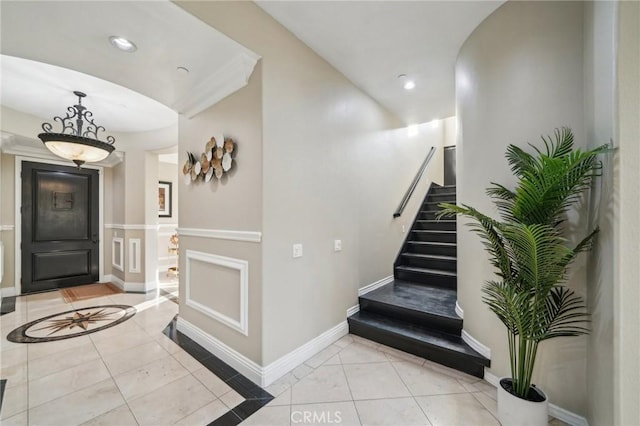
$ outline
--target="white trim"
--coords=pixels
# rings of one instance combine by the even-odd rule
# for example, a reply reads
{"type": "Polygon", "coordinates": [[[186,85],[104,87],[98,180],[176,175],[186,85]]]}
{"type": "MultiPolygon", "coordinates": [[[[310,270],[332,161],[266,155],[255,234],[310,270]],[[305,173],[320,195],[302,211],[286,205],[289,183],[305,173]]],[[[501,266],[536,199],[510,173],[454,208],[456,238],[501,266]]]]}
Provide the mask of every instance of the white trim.
{"type": "Polygon", "coordinates": [[[456,314],[462,319],[464,318],[464,312],[460,305],[459,304],[458,300],[456,300],[455,309],[456,314]]]}
{"type": "MultiPolygon", "coordinates": [[[[72,167],[69,162],[52,159],[35,158],[16,154],[14,161],[15,166],[14,171],[14,224],[15,228],[14,247],[14,266],[15,294],[18,295],[22,294],[20,284],[22,276],[20,244],[22,240],[21,227],[22,223],[21,218],[20,208],[22,204],[22,180],[21,176],[22,168],[22,162],[25,161],[66,166],[72,167]]],[[[98,170],[99,184],[99,242],[104,241],[104,167],[93,164],[86,164],[82,167],[89,169],[98,170]]],[[[99,281],[104,281],[104,268],[105,254],[100,243],[98,246],[99,254],[99,281]]]]}
{"type": "Polygon", "coordinates": [[[240,53],[200,83],[187,92],[184,96],[176,101],[171,107],[188,118],[192,118],[199,113],[240,89],[248,84],[249,79],[257,62],[260,57],[252,52],[247,51],[240,53]]]}
{"type": "Polygon", "coordinates": [[[196,326],[179,316],[177,320],[177,329],[192,339],[213,354],[238,371],[253,382],[262,387],[266,387],[342,337],[348,333],[348,326],[345,320],[270,364],[264,368],[214,337],[206,333],[196,326]]]}
{"type": "Polygon", "coordinates": [[[0,232],[5,231],[13,231],[15,229],[14,225],[0,225],[0,232]]]}
{"type": "Polygon", "coordinates": [[[488,359],[491,359],[491,349],[487,346],[483,344],[472,336],[465,330],[463,329],[461,333],[461,337],[463,341],[469,345],[470,347],[483,356],[488,359]]]}
{"type": "Polygon", "coordinates": [[[211,229],[183,228],[178,228],[178,234],[181,236],[198,237],[202,238],[219,239],[252,242],[259,243],[261,242],[262,232],[254,231],[225,230],[211,229]]]}
{"type": "MultiPolygon", "coordinates": [[[[588,426],[588,422],[586,418],[563,408],[558,406],[554,404],[549,403],[549,415],[550,415],[572,426],[588,426]]],[[[490,384],[497,388],[499,385],[500,378],[490,372],[485,368],[484,375],[484,380],[490,384]]]]}
{"type": "Polygon", "coordinates": [[[359,304],[357,304],[347,309],[346,313],[347,315],[347,317],[349,317],[359,312],[360,308],[359,304]]]}
{"type": "Polygon", "coordinates": [[[176,232],[175,231],[178,227],[178,223],[172,223],[168,224],[162,223],[164,224],[158,224],[157,227],[159,232],[160,232],[164,230],[167,232],[170,231],[176,232]]]}
{"type": "Polygon", "coordinates": [[[103,282],[111,282],[124,291],[127,292],[145,293],[154,290],[156,285],[156,281],[151,281],[146,283],[132,282],[128,282],[124,281],[115,275],[105,275],[103,282]]]}
{"type": "Polygon", "coordinates": [[[263,368],[262,379],[264,386],[267,386],[315,355],[344,336],[348,334],[348,325],[345,320],[330,329],[273,362],[263,368]]]}
{"type": "Polygon", "coordinates": [[[141,239],[137,238],[129,238],[129,273],[140,273],[141,269],[140,270],[141,252],[141,239]]]}
{"type": "Polygon", "coordinates": [[[124,272],[124,239],[121,237],[112,237],[112,267],[120,271],[124,272]],[[116,243],[120,246],[118,262],[116,264],[116,255],[115,257],[116,249],[116,243]]]}
{"type": "Polygon", "coordinates": [[[134,224],[104,224],[105,229],[131,230],[156,230],[158,229],[157,225],[134,224]]]}
{"type": "Polygon", "coordinates": [[[228,346],[219,340],[203,331],[180,316],[177,317],[177,330],[185,334],[207,350],[238,371],[250,380],[260,386],[264,386],[262,379],[262,367],[253,361],[228,346]]]}
{"type": "Polygon", "coordinates": [[[176,255],[169,255],[171,256],[158,257],[158,262],[170,262],[174,261],[178,259],[178,256],[176,255]]]}
{"type": "Polygon", "coordinates": [[[391,275],[375,282],[367,285],[358,289],[358,296],[361,296],[365,294],[383,286],[392,282],[394,279],[393,275],[391,275]]]}
{"type": "Polygon", "coordinates": [[[104,282],[110,282],[114,284],[120,288],[121,290],[125,291],[125,282],[115,275],[111,274],[112,275],[106,275],[105,278],[104,282]]]}
{"type": "Polygon", "coordinates": [[[206,315],[239,332],[246,336],[248,335],[248,300],[249,266],[248,261],[239,259],[232,258],[191,250],[186,250],[185,292],[185,301],[186,305],[206,315]],[[198,302],[191,298],[191,260],[195,260],[236,270],[240,272],[239,282],[240,300],[240,319],[235,319],[221,313],[210,307],[198,302]]]}
{"type": "Polygon", "coordinates": [[[0,288],[0,299],[7,297],[11,297],[16,296],[15,289],[15,287],[3,287],[5,288],[0,288]]]}

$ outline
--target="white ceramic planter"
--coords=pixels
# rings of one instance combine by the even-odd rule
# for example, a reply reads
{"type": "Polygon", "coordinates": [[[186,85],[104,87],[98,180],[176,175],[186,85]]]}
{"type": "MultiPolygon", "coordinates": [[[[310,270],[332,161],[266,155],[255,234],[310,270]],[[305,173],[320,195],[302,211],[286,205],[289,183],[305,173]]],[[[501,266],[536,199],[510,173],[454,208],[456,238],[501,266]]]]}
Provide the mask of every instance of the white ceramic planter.
{"type": "Polygon", "coordinates": [[[548,423],[548,399],[544,393],[538,388],[536,388],[540,395],[544,396],[544,401],[540,402],[534,402],[523,399],[511,394],[503,388],[502,382],[511,379],[501,379],[498,388],[497,400],[498,404],[498,416],[499,420],[503,426],[546,426],[548,423]]]}

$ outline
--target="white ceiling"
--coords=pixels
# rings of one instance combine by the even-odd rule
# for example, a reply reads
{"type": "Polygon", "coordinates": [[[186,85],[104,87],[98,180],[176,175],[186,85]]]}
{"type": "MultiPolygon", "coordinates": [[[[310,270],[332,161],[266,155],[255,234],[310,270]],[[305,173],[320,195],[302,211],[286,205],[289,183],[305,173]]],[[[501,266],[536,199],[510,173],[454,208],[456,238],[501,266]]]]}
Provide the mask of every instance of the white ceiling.
{"type": "MultiPolygon", "coordinates": [[[[76,100],[70,91],[81,90],[89,95],[84,103],[93,111],[96,122],[113,131],[138,131],[167,127],[175,123],[176,117],[165,107],[191,115],[220,99],[219,73],[231,69],[230,64],[252,64],[243,68],[249,75],[257,58],[255,54],[202,22],[169,1],[0,1],[1,19],[2,86],[0,94],[2,105],[48,119],[64,113],[67,106],[76,100]],[[125,36],[137,44],[138,52],[125,53],[113,48],[107,40],[110,35],[125,36]],[[25,61],[20,62],[17,57],[83,73],[82,75],[25,61]],[[183,76],[175,70],[180,66],[188,68],[191,72],[183,76]],[[144,100],[136,94],[152,98],[144,100]]],[[[361,88],[410,125],[454,115],[454,64],[459,48],[474,28],[503,2],[499,1],[344,2],[302,1],[278,2],[259,1],[259,5],[361,88]],[[397,77],[401,73],[415,80],[417,87],[412,91],[405,91],[397,77]]]]}
{"type": "MultiPolygon", "coordinates": [[[[161,103],[127,88],[83,73],[31,60],[2,55],[0,59],[2,72],[1,80],[2,84],[1,99],[4,106],[33,115],[46,118],[54,127],[54,131],[58,131],[58,124],[53,121],[54,116],[65,116],[68,106],[77,104],[78,99],[73,93],[74,89],[85,92],[88,96],[82,100],[82,104],[92,112],[96,123],[106,128],[107,132],[136,132],[164,128],[177,123],[177,113],[161,103]]],[[[104,140],[103,133],[98,136],[104,140]]]]}
{"type": "Polygon", "coordinates": [[[454,115],[454,66],[459,49],[473,30],[504,1],[312,1],[257,1],[258,5],[357,85],[408,124],[420,123],[454,115]],[[397,76],[403,73],[416,82],[416,88],[412,91],[405,91],[397,76]]]}
{"type": "Polygon", "coordinates": [[[169,109],[189,115],[208,106],[230,93],[222,90],[217,73],[226,73],[239,63],[248,74],[238,80],[249,77],[254,63],[259,58],[255,54],[168,1],[1,1],[1,38],[0,51],[2,55],[2,105],[48,119],[66,112],[66,107],[76,100],[71,91],[80,90],[88,95],[84,103],[93,111],[96,122],[113,131],[140,131],[167,127],[177,122],[177,115],[169,109]],[[108,39],[111,35],[126,37],[136,43],[138,50],[133,53],[125,53],[111,46],[108,39]],[[189,68],[190,72],[184,76],[177,71],[178,66],[189,68]],[[17,57],[31,61],[18,61],[17,57]]]}

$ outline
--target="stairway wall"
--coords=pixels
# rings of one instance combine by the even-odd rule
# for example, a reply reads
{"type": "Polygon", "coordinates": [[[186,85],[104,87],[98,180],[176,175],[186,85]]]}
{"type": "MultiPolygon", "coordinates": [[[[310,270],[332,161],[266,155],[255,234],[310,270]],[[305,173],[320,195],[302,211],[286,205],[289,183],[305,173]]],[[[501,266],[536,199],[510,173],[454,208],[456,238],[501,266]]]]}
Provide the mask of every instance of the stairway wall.
{"type": "MultiPolygon", "coordinates": [[[[252,2],[178,2],[177,4],[261,56],[263,97],[262,101],[263,157],[262,252],[263,260],[262,365],[266,365],[344,321],[347,309],[357,303],[357,289],[392,274],[392,264],[403,239],[402,224],[410,225],[421,198],[425,193],[427,176],[416,191],[416,200],[407,210],[401,221],[392,219],[392,215],[431,146],[442,144],[442,128],[438,123],[419,126],[417,136],[409,136],[405,125],[362,91],[252,2]],[[303,257],[292,259],[293,243],[303,243],[303,257]],[[333,252],[334,239],[342,239],[343,251],[333,252]]],[[[432,168],[432,179],[440,179],[437,170],[432,168]]],[[[435,157],[432,164],[437,165],[442,161],[435,157]]]]}
{"type": "MultiPolygon", "coordinates": [[[[574,130],[577,147],[585,147],[583,81],[583,2],[507,2],[486,19],[469,37],[460,51],[456,67],[457,106],[459,129],[457,148],[458,180],[458,203],[466,203],[490,214],[496,214],[493,205],[485,194],[485,189],[492,181],[511,186],[516,182],[503,155],[509,143],[525,146],[527,142],[540,143],[540,134],[552,134],[555,127],[568,126],[574,130]]],[[[458,219],[458,299],[464,312],[464,329],[491,349],[492,359],[491,371],[498,376],[510,376],[505,328],[482,301],[481,287],[484,281],[495,277],[478,237],[464,225],[468,220],[458,219]]],[[[586,351],[587,337],[553,339],[541,344],[533,381],[546,391],[552,403],[581,415],[586,415],[586,351]]],[[[586,256],[582,256],[573,269],[569,286],[582,294],[586,294],[586,256]]],[[[584,232],[588,216],[572,214],[569,219],[572,225],[584,232]]]]}

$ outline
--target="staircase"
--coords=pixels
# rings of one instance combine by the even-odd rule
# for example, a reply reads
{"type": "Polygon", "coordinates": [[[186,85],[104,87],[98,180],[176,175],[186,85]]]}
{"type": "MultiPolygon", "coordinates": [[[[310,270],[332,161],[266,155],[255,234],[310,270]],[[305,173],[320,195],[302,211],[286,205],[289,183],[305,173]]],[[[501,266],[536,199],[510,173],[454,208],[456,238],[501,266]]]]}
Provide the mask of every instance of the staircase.
{"type": "Polygon", "coordinates": [[[443,202],[456,203],[456,186],[440,186],[432,184],[394,266],[394,281],[359,297],[360,311],[348,318],[350,333],[411,353],[481,378],[484,376],[484,367],[490,365],[490,361],[475,351],[462,340],[461,335],[463,321],[455,312],[457,280],[456,237],[456,218],[436,219],[438,204],[443,202]]]}

